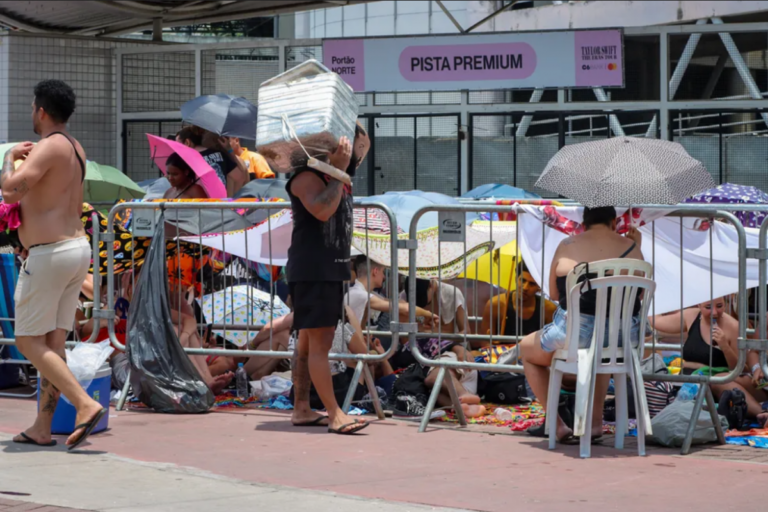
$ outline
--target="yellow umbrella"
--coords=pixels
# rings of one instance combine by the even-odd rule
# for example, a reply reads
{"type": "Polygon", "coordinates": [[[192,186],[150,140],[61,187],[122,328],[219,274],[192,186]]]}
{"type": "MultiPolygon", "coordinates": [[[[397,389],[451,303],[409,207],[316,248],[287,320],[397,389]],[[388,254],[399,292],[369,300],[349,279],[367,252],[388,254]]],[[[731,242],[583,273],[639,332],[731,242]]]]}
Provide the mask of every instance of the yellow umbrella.
{"type": "Polygon", "coordinates": [[[510,291],[515,289],[516,281],[515,277],[517,260],[518,255],[516,241],[512,241],[499,249],[482,256],[468,266],[467,270],[458,277],[477,280],[495,285],[510,291]]]}

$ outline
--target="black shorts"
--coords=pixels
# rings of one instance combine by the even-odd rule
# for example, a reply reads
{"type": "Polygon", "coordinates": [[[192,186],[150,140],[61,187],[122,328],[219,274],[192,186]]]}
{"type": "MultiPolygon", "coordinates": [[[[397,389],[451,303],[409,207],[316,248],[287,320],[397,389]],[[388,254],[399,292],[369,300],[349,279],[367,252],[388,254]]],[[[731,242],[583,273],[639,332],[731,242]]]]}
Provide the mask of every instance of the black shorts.
{"type": "Polygon", "coordinates": [[[293,328],[297,330],[330,327],[336,327],[342,318],[342,312],[344,292],[343,282],[339,281],[333,282],[299,282],[289,283],[290,293],[294,311],[294,317],[293,328]]]}

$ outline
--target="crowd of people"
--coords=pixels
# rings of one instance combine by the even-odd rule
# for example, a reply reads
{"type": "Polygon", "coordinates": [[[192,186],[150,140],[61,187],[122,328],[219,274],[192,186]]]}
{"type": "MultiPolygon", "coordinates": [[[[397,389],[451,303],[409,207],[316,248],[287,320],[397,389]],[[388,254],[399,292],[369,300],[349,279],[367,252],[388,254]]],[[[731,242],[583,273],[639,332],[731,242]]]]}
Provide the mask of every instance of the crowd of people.
{"type": "MultiPolygon", "coordinates": [[[[274,357],[187,356],[214,395],[231,386],[235,371],[241,363],[252,381],[290,369],[294,426],[321,426],[336,434],[354,434],[369,426],[365,419],[351,417],[339,407],[351,385],[358,384],[353,400],[362,405],[372,400],[362,380],[354,384],[354,365],[345,360],[329,361],[329,353],[390,355],[369,365],[377,387],[397,416],[423,416],[427,395],[437,383],[437,370],[416,360],[405,337],[368,337],[366,330],[388,331],[391,320],[407,321],[412,303],[419,323],[418,348],[426,358],[466,362],[489,356],[487,346],[505,344],[498,336],[523,338],[519,346],[531,397],[546,405],[553,352],[565,346],[568,314],[566,278],[577,267],[591,263],[612,258],[643,260],[640,234],[632,229],[626,237],[616,234],[616,210],[611,207],[584,209],[583,233],[567,238],[556,249],[550,273],[548,299],[522,261],[515,262],[516,283],[512,290],[496,293],[481,307],[481,323],[471,321],[464,294],[457,285],[409,276],[403,279],[367,256],[351,257],[353,213],[351,186],[309,167],[299,154],[286,188],[293,213],[293,232],[284,274],[289,290],[284,298],[291,311],[255,331],[245,349],[293,352],[291,364],[274,357]],[[398,279],[401,294],[392,302],[387,296],[386,279],[398,279]],[[486,334],[489,340],[464,343],[457,335],[486,334]]],[[[52,417],[61,392],[77,407],[77,428],[66,442],[73,450],[87,438],[106,410],[82,390],[64,361],[64,343],[74,323],[78,339],[109,339],[104,321],[86,317],[77,302],[106,301],[106,286],[101,286],[102,297],[94,297],[94,277],[88,273],[91,256],[81,221],[85,150],[66,130],[66,124],[75,109],[75,93],[63,82],[48,79],[34,89],[33,118],[39,144],[22,143],[7,152],[0,177],[4,202],[20,204],[24,218],[18,235],[25,249],[16,294],[16,334],[18,347],[41,374],[41,403],[36,423],[13,440],[50,446],[52,417]]],[[[738,313],[725,297],[687,310],[651,318],[650,326],[667,336],[687,336],[682,355],[687,373],[709,366],[719,374],[735,370],[738,363],[738,313]]],[[[251,179],[274,178],[269,159],[242,146],[237,137],[224,137],[190,125],[180,130],[173,140],[200,153],[232,198],[251,179]]],[[[228,341],[214,333],[198,302],[205,289],[170,279],[168,300],[176,336],[184,348],[228,347],[228,341]]],[[[453,385],[464,413],[472,418],[488,413],[482,403],[484,376],[473,370],[450,368],[438,398],[438,405],[452,407],[448,386],[453,385]]],[[[765,425],[768,417],[762,406],[768,400],[757,354],[750,351],[741,376],[730,384],[712,385],[716,396],[735,389],[745,393],[749,415],[765,425]]],[[[208,199],[194,169],[176,152],[165,161],[169,186],[165,199],[208,199]]],[[[342,137],[336,151],[323,157],[327,163],[353,177],[371,145],[366,131],[358,123],[353,140],[342,137]]],[[[131,345],[126,327],[139,267],[115,278],[116,330],[120,343],[131,345]]],[[[580,347],[589,345],[595,326],[595,291],[582,293],[580,347]]],[[[597,377],[592,436],[602,436],[603,405],[610,385],[610,376],[597,377]]],[[[124,353],[118,350],[111,358],[114,389],[122,389],[130,365],[124,353]]],[[[639,296],[630,331],[621,335],[635,344],[640,339],[639,296]]],[[[558,416],[557,439],[565,443],[574,441],[572,428],[558,416]]],[[[543,427],[529,433],[543,436],[543,427]]]]}

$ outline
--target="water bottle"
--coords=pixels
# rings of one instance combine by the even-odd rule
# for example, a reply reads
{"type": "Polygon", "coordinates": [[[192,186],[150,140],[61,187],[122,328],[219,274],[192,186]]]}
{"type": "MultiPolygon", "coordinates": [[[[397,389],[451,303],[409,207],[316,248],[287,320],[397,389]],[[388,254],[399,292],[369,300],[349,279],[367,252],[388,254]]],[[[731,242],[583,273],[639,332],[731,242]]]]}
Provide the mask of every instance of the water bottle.
{"type": "Polygon", "coordinates": [[[238,367],[236,373],[236,381],[237,397],[243,399],[249,398],[249,383],[248,376],[244,368],[243,363],[238,363],[238,367]]]}
{"type": "Polygon", "coordinates": [[[497,408],[494,412],[495,418],[500,421],[511,421],[513,418],[513,413],[506,409],[501,408],[497,408]]]}

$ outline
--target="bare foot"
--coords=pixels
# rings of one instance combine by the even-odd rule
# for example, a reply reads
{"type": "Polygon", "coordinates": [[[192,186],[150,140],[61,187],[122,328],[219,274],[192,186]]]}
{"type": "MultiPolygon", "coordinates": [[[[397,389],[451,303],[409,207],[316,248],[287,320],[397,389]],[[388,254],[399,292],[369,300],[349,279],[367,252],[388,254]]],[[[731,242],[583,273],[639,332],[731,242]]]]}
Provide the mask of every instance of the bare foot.
{"type": "Polygon", "coordinates": [[[768,428],[768,412],[764,412],[757,415],[757,421],[761,426],[762,424],[762,428],[768,428]]]}
{"type": "Polygon", "coordinates": [[[480,417],[486,415],[486,408],[481,405],[474,405],[462,404],[462,409],[466,417],[473,418],[480,417]]]}
{"type": "MultiPolygon", "coordinates": [[[[95,401],[91,400],[90,404],[82,409],[77,411],[75,425],[79,425],[90,422],[103,408],[101,404],[95,401]]],[[[66,440],[66,445],[70,445],[75,443],[81,438],[85,431],[85,427],[83,427],[74,431],[66,440]]]]}
{"type": "Polygon", "coordinates": [[[591,433],[591,438],[593,439],[604,436],[603,430],[602,421],[599,427],[593,427],[591,433]]]}
{"type": "Polygon", "coordinates": [[[207,383],[213,394],[216,395],[220,394],[223,390],[232,380],[234,376],[233,372],[228,372],[221,375],[214,377],[210,383],[207,383]]]}
{"type": "Polygon", "coordinates": [[[568,427],[562,419],[558,415],[558,419],[556,431],[556,437],[558,442],[562,442],[564,440],[569,438],[573,435],[573,431],[568,427]]]}
{"type": "Polygon", "coordinates": [[[459,400],[461,404],[471,405],[475,405],[480,404],[481,400],[479,396],[470,394],[460,395],[459,400]]]}
{"type": "Polygon", "coordinates": [[[328,426],[329,424],[326,416],[311,410],[312,409],[302,410],[294,409],[291,419],[291,421],[294,426],[301,425],[320,424],[318,425],[328,426]],[[321,419],[326,421],[320,421],[321,419]]]}
{"type": "Polygon", "coordinates": [[[46,432],[38,430],[34,425],[28,429],[23,432],[29,439],[27,439],[20,434],[16,435],[13,439],[13,442],[17,443],[21,443],[32,444],[30,439],[35,443],[43,445],[51,443],[52,439],[50,431],[46,432]]]}

